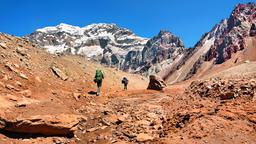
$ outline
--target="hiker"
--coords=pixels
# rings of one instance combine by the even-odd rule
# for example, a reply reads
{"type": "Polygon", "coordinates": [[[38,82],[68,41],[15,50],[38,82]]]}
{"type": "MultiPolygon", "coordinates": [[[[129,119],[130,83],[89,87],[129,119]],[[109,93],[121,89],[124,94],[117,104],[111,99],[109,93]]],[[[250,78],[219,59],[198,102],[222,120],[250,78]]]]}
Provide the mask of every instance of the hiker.
{"type": "Polygon", "coordinates": [[[102,72],[102,71],[97,69],[96,72],[94,80],[95,83],[97,83],[97,87],[98,87],[96,95],[99,96],[100,94],[102,83],[103,78],[104,80],[104,76],[102,72]]]}
{"type": "Polygon", "coordinates": [[[124,90],[127,90],[128,80],[125,76],[122,80],[122,84],[124,84],[124,90]]]}

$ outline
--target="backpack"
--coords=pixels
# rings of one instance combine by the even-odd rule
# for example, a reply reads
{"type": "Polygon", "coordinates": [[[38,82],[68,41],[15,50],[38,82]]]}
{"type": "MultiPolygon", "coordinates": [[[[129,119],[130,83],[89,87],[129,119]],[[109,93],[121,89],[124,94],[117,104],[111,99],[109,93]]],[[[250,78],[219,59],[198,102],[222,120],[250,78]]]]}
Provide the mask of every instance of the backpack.
{"type": "Polygon", "coordinates": [[[97,81],[99,81],[103,79],[104,77],[103,76],[103,72],[102,74],[101,70],[96,70],[95,79],[97,81]]]}
{"type": "Polygon", "coordinates": [[[128,80],[125,76],[122,81],[123,84],[128,84],[128,80]]]}

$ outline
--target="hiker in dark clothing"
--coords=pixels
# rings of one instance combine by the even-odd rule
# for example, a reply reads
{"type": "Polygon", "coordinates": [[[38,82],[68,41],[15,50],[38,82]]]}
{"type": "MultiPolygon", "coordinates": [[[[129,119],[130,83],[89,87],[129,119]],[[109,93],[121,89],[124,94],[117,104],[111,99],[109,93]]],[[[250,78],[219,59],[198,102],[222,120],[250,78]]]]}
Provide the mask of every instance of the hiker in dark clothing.
{"type": "Polygon", "coordinates": [[[125,76],[122,80],[122,84],[124,84],[124,90],[127,90],[127,86],[129,81],[128,80],[125,76]]]}
{"type": "Polygon", "coordinates": [[[96,95],[99,96],[100,94],[102,83],[103,78],[104,80],[104,76],[101,70],[96,70],[95,79],[94,77],[94,82],[97,83],[97,87],[98,87],[96,95]]]}

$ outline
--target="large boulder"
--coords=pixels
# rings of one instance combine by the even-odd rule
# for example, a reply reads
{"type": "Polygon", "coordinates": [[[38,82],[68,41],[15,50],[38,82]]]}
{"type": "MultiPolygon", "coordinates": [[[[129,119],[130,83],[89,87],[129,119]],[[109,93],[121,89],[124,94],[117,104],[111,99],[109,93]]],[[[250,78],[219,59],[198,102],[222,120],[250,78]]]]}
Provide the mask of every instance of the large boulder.
{"type": "Polygon", "coordinates": [[[150,75],[149,77],[150,81],[148,86],[147,89],[156,90],[163,90],[163,88],[165,88],[167,86],[163,80],[159,77],[155,75],[150,75]]]}

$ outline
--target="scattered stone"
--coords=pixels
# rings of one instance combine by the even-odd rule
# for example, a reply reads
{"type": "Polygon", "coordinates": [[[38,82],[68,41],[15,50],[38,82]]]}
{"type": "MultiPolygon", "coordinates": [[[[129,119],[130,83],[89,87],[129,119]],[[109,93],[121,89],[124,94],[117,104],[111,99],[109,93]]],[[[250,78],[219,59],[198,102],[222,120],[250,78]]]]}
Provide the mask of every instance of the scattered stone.
{"type": "Polygon", "coordinates": [[[0,86],[2,87],[6,87],[4,83],[0,81],[0,86]]]}
{"type": "Polygon", "coordinates": [[[20,72],[17,74],[23,79],[28,80],[28,77],[24,74],[20,72]]]}
{"type": "Polygon", "coordinates": [[[21,67],[17,64],[12,64],[17,68],[21,67]]]}
{"type": "Polygon", "coordinates": [[[220,96],[219,96],[221,100],[226,100],[231,99],[235,97],[235,94],[232,92],[229,92],[225,93],[220,94],[220,96]]]}
{"type": "Polygon", "coordinates": [[[255,92],[253,97],[252,100],[254,103],[256,100],[256,92],[255,92]]]}
{"type": "Polygon", "coordinates": [[[11,77],[7,75],[4,75],[3,78],[3,80],[7,81],[7,80],[11,79],[11,77]]]}
{"type": "Polygon", "coordinates": [[[9,100],[14,101],[18,101],[19,99],[18,100],[17,96],[9,94],[6,95],[6,96],[9,100]]]}
{"type": "Polygon", "coordinates": [[[99,129],[103,129],[102,130],[107,128],[109,126],[103,126],[99,129]]]}
{"type": "Polygon", "coordinates": [[[14,72],[20,77],[24,79],[28,80],[28,77],[24,74],[20,72],[15,68],[13,67],[11,63],[6,63],[5,66],[6,67],[10,70],[14,72]]]}
{"type": "Polygon", "coordinates": [[[249,82],[252,87],[252,88],[256,88],[256,80],[255,79],[251,79],[249,82]]]}
{"type": "Polygon", "coordinates": [[[3,54],[1,54],[2,59],[3,58],[5,58],[7,57],[3,54]]]}
{"type": "Polygon", "coordinates": [[[138,123],[136,124],[143,125],[149,126],[151,123],[149,121],[145,120],[141,120],[136,122],[138,123]]]}
{"type": "Polygon", "coordinates": [[[136,137],[136,133],[135,133],[131,131],[125,131],[122,133],[130,139],[132,139],[136,137]]]}
{"type": "Polygon", "coordinates": [[[16,86],[17,84],[20,88],[22,85],[22,83],[18,81],[16,81],[16,86]]]}
{"type": "Polygon", "coordinates": [[[149,136],[150,135],[143,133],[141,133],[137,135],[136,140],[139,142],[144,142],[153,140],[153,137],[149,136]]]}
{"type": "Polygon", "coordinates": [[[80,98],[82,94],[80,93],[73,93],[73,97],[78,101],[79,101],[79,97],[80,98]]]}
{"type": "Polygon", "coordinates": [[[0,130],[4,128],[6,125],[5,121],[4,121],[0,119],[0,130]]]}
{"type": "Polygon", "coordinates": [[[16,107],[26,107],[26,104],[24,103],[19,103],[14,106],[16,107]]]}
{"type": "Polygon", "coordinates": [[[110,126],[112,124],[110,122],[104,119],[103,120],[102,118],[101,123],[107,126],[110,126]]]}
{"type": "Polygon", "coordinates": [[[40,77],[38,76],[36,76],[35,79],[37,82],[41,83],[42,81],[40,77]]]}
{"type": "Polygon", "coordinates": [[[116,124],[119,120],[118,121],[118,116],[114,114],[112,114],[108,116],[105,120],[113,124],[116,124]]]}
{"type": "Polygon", "coordinates": [[[163,90],[163,88],[165,88],[167,86],[163,80],[159,77],[155,75],[150,75],[149,77],[150,81],[147,89],[158,90],[163,90]]]}
{"type": "Polygon", "coordinates": [[[250,63],[250,60],[245,60],[244,63],[250,63]]]}
{"type": "Polygon", "coordinates": [[[54,95],[57,95],[58,94],[57,91],[52,91],[53,96],[54,95]]]}
{"type": "Polygon", "coordinates": [[[51,68],[54,74],[63,80],[66,81],[68,78],[67,74],[62,71],[57,67],[56,66],[52,66],[51,68]]]}
{"type": "Polygon", "coordinates": [[[4,48],[2,49],[7,49],[7,45],[4,43],[0,43],[0,47],[4,48]]]}
{"type": "Polygon", "coordinates": [[[113,142],[111,143],[118,144],[127,144],[127,142],[125,141],[115,141],[117,142],[113,142]]]}
{"type": "Polygon", "coordinates": [[[11,63],[7,62],[5,65],[5,67],[6,67],[10,70],[16,73],[18,73],[18,70],[13,67],[11,63]]]}
{"type": "Polygon", "coordinates": [[[123,114],[125,115],[118,116],[118,120],[121,122],[123,122],[127,120],[129,116],[129,114],[123,114]]]}
{"type": "Polygon", "coordinates": [[[10,90],[15,89],[15,87],[9,84],[8,84],[4,86],[6,87],[6,88],[10,90]]]}
{"type": "Polygon", "coordinates": [[[24,56],[28,55],[27,54],[26,50],[24,48],[18,47],[17,49],[16,47],[16,52],[21,55],[24,56]]]}
{"type": "Polygon", "coordinates": [[[89,129],[85,130],[88,132],[93,132],[99,129],[98,127],[94,127],[89,129]]]}
{"type": "Polygon", "coordinates": [[[19,93],[27,97],[31,97],[32,93],[32,91],[27,89],[27,90],[20,91],[19,93]]]}

